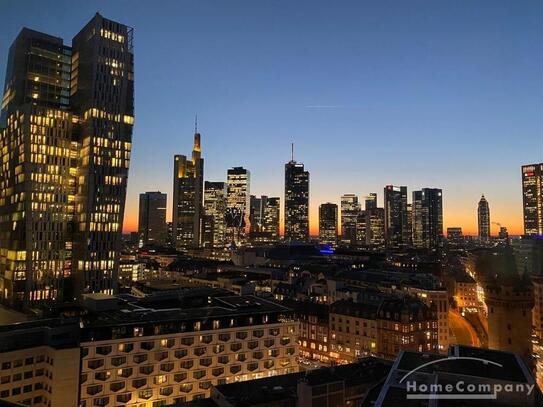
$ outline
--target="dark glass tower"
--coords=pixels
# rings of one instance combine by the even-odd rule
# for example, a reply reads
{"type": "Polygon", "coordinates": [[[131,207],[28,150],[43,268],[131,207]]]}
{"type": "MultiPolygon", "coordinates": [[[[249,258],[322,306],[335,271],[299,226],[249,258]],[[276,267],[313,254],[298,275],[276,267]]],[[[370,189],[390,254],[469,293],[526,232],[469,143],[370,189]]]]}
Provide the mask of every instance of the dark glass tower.
{"type": "Polygon", "coordinates": [[[320,204],[319,211],[319,241],[321,244],[325,244],[333,246],[337,245],[338,227],[337,228],[338,220],[338,205],[331,203],[320,204]]]}
{"type": "Polygon", "coordinates": [[[290,241],[307,241],[309,238],[309,172],[304,170],[304,164],[292,160],[285,165],[285,240],[290,241]]]}
{"type": "Polygon", "coordinates": [[[138,233],[140,241],[144,244],[153,244],[164,245],[167,240],[166,207],[167,203],[167,195],[160,192],[148,192],[140,194],[139,205],[139,214],[138,233]]]}
{"type": "Polygon", "coordinates": [[[523,203],[524,231],[524,235],[543,235],[543,163],[535,164],[522,166],[522,181],[523,203]]]}
{"type": "Polygon", "coordinates": [[[387,185],[384,190],[384,202],[385,206],[384,210],[385,232],[385,237],[387,246],[394,247],[404,246],[410,243],[410,231],[408,225],[407,194],[407,187],[403,186],[397,187],[398,186],[387,185]]]}
{"type": "Polygon", "coordinates": [[[0,172],[0,288],[2,299],[11,305],[27,307],[34,304],[72,298],[86,292],[113,293],[116,289],[118,265],[134,115],[134,101],[132,31],[129,27],[106,19],[97,14],[73,39],[71,48],[64,45],[61,39],[27,29],[23,29],[10,48],[3,101],[0,149],[4,165],[0,172]]]}
{"type": "Polygon", "coordinates": [[[442,189],[424,188],[422,190],[413,192],[413,209],[412,216],[413,246],[420,248],[435,249],[441,246],[443,233],[442,189]]]}
{"type": "Polygon", "coordinates": [[[188,159],[185,155],[175,155],[174,160],[173,212],[172,216],[174,245],[178,250],[185,251],[191,248],[196,248],[200,246],[201,242],[200,236],[201,230],[201,223],[203,212],[203,183],[204,161],[201,157],[201,135],[197,132],[194,133],[194,145],[192,153],[192,158],[188,159]]]}

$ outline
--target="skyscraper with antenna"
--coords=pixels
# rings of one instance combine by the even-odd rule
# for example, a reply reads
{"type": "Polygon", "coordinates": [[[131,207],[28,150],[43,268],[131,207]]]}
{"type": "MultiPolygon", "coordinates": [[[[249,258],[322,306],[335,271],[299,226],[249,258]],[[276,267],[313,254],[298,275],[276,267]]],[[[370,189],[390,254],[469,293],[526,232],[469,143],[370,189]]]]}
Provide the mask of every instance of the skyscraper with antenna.
{"type": "Polygon", "coordinates": [[[203,183],[204,161],[201,155],[201,137],[197,127],[197,115],[195,121],[194,146],[193,145],[192,156],[190,160],[184,155],[175,155],[174,162],[173,203],[172,223],[173,227],[173,238],[175,246],[178,250],[185,251],[191,248],[198,248],[201,244],[201,222],[203,211],[203,183]]]}
{"type": "Polygon", "coordinates": [[[309,172],[305,171],[303,163],[297,163],[294,159],[294,142],[291,145],[291,160],[285,166],[285,208],[284,212],[285,226],[285,240],[290,242],[299,241],[309,241],[309,172]]]}

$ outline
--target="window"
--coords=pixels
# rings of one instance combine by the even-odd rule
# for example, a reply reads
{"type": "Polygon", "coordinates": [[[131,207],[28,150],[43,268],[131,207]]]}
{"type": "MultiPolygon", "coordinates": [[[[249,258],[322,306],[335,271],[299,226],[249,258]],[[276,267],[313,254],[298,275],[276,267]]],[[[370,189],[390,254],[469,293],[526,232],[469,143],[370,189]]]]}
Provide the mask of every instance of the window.
{"type": "Polygon", "coordinates": [[[125,344],[120,344],[118,345],[118,349],[120,352],[127,353],[131,352],[134,348],[134,344],[132,343],[129,343],[125,344]]]}
{"type": "Polygon", "coordinates": [[[254,331],[253,332],[253,337],[260,338],[264,335],[264,331],[262,330],[256,330],[254,331]]]}
{"type": "Polygon", "coordinates": [[[282,337],[280,341],[281,345],[286,345],[290,343],[290,337],[282,337]]]}
{"type": "Polygon", "coordinates": [[[248,341],[247,347],[250,349],[254,349],[258,347],[258,341],[250,341],[249,343],[248,341]]]}
{"type": "Polygon", "coordinates": [[[145,362],[147,359],[147,355],[145,354],[136,354],[138,355],[134,355],[133,359],[135,363],[139,364],[140,363],[145,362]]]}
{"type": "Polygon", "coordinates": [[[240,354],[236,354],[236,360],[240,362],[242,362],[246,360],[247,358],[245,353],[238,353],[240,354]]]}
{"type": "Polygon", "coordinates": [[[231,351],[235,352],[239,351],[242,347],[242,344],[240,343],[234,343],[230,345],[230,347],[231,351]]]}
{"type": "Polygon", "coordinates": [[[173,387],[169,386],[170,387],[164,387],[160,389],[160,395],[165,396],[170,396],[173,392],[173,387]]]}
{"type": "Polygon", "coordinates": [[[205,354],[206,352],[206,347],[199,347],[194,349],[194,355],[199,356],[201,356],[205,354]]]}
{"type": "Polygon", "coordinates": [[[275,336],[277,336],[279,333],[279,329],[277,328],[273,328],[269,329],[269,334],[275,336]]]}
{"type": "Polygon", "coordinates": [[[160,370],[162,371],[169,372],[173,370],[174,368],[174,363],[172,362],[168,363],[164,363],[160,365],[160,370]]]}
{"type": "Polygon", "coordinates": [[[166,351],[155,352],[155,360],[160,361],[161,361],[168,358],[168,352],[166,351]]]}
{"type": "Polygon", "coordinates": [[[110,346],[100,346],[96,347],[96,353],[102,355],[107,355],[112,352],[112,347],[110,346]]]}
{"type": "Polygon", "coordinates": [[[219,340],[223,342],[229,341],[231,337],[231,335],[229,334],[220,334],[219,336],[219,340]]]}
{"type": "Polygon", "coordinates": [[[110,384],[110,390],[114,392],[116,392],[120,390],[125,388],[125,382],[115,382],[110,384]]]}
{"type": "Polygon", "coordinates": [[[234,373],[239,373],[237,372],[241,371],[241,366],[239,365],[234,365],[230,366],[230,372],[236,374],[234,373]]]}
{"type": "Polygon", "coordinates": [[[94,360],[90,360],[88,363],[88,368],[93,370],[103,366],[104,364],[104,360],[102,359],[96,359],[94,360]]]}
{"type": "Polygon", "coordinates": [[[154,342],[152,341],[148,341],[146,342],[141,342],[140,344],[140,348],[146,350],[152,350],[154,347],[154,342]]]}
{"type": "Polygon", "coordinates": [[[179,382],[180,382],[186,379],[187,378],[187,374],[185,373],[178,373],[174,375],[174,381],[179,382]]]}
{"type": "Polygon", "coordinates": [[[125,393],[123,394],[117,395],[116,400],[117,402],[122,403],[126,403],[130,401],[132,396],[131,393],[125,393]]]}
{"type": "Polygon", "coordinates": [[[2,363],[2,370],[10,369],[11,367],[11,362],[6,362],[2,363]]]}
{"type": "Polygon", "coordinates": [[[263,355],[263,352],[261,351],[256,351],[258,352],[253,352],[253,358],[256,359],[262,359],[263,355]]]}
{"type": "Polygon", "coordinates": [[[111,360],[111,364],[116,367],[126,363],[126,357],[122,356],[123,357],[113,357],[111,360]]]}
{"type": "Polygon", "coordinates": [[[254,370],[258,369],[258,363],[256,362],[252,363],[250,363],[247,365],[247,369],[250,371],[254,371],[254,370]]]}
{"type": "Polygon", "coordinates": [[[144,366],[141,366],[139,369],[140,374],[144,374],[147,375],[151,374],[154,370],[154,366],[152,365],[148,365],[144,366]]]}
{"type": "Polygon", "coordinates": [[[193,385],[189,383],[185,384],[181,384],[179,390],[181,392],[188,393],[192,391],[193,387],[193,385]]]}
{"type": "Polygon", "coordinates": [[[242,339],[242,340],[247,338],[248,335],[247,332],[241,331],[236,333],[236,338],[238,339],[242,339]]]}
{"type": "Polygon", "coordinates": [[[143,378],[139,379],[136,379],[132,381],[132,386],[135,388],[139,388],[145,386],[147,382],[147,379],[143,378]]]}
{"type": "Polygon", "coordinates": [[[179,350],[175,350],[174,355],[177,359],[182,358],[186,356],[187,356],[188,352],[186,349],[177,349],[179,350]]]}
{"type": "Polygon", "coordinates": [[[275,344],[275,340],[273,339],[268,339],[264,341],[264,345],[267,347],[270,347],[274,345],[275,344]]]}
{"type": "Polygon", "coordinates": [[[213,348],[213,352],[217,354],[218,353],[220,353],[224,351],[225,349],[225,345],[214,345],[213,348]]]}
{"type": "Polygon", "coordinates": [[[211,387],[211,382],[209,381],[199,382],[199,388],[205,390],[210,389],[211,387]]]}
{"type": "Polygon", "coordinates": [[[227,356],[219,356],[217,359],[218,363],[222,364],[226,364],[229,363],[229,357],[227,356]]]}
{"type": "Polygon", "coordinates": [[[273,367],[274,365],[274,361],[272,360],[266,360],[264,363],[264,367],[267,369],[269,369],[273,367]]]}
{"type": "Polygon", "coordinates": [[[200,342],[203,343],[208,344],[212,342],[213,338],[213,336],[211,335],[203,335],[201,336],[200,337],[200,342]]]}
{"type": "Polygon", "coordinates": [[[133,336],[136,337],[141,337],[145,334],[144,333],[143,327],[134,327],[133,332],[133,336]]]}
{"type": "Polygon", "coordinates": [[[154,383],[155,385],[164,384],[167,382],[167,376],[165,375],[159,375],[154,378],[154,383]]]}
{"type": "Polygon", "coordinates": [[[212,370],[212,375],[216,377],[221,375],[224,374],[224,368],[216,368],[212,370]]]}
{"type": "Polygon", "coordinates": [[[108,371],[103,371],[95,373],[95,379],[100,381],[104,381],[108,379],[110,377],[111,373],[108,371]]]}
{"type": "Polygon", "coordinates": [[[87,387],[87,394],[91,395],[95,395],[102,391],[103,387],[102,385],[93,385],[87,387]]]}
{"type": "Polygon", "coordinates": [[[153,390],[151,389],[146,389],[139,392],[139,398],[146,399],[148,399],[152,397],[153,395],[153,390]]]}
{"type": "Polygon", "coordinates": [[[163,347],[170,348],[174,346],[175,344],[175,339],[162,339],[160,342],[160,346],[163,347]]]}
{"type": "Polygon", "coordinates": [[[123,369],[119,369],[117,372],[117,376],[126,378],[131,376],[133,372],[133,369],[131,368],[125,368],[123,369]]]}
{"type": "Polygon", "coordinates": [[[183,361],[180,363],[180,367],[184,369],[191,369],[193,366],[193,361],[191,360],[186,360],[188,361],[183,361]]]}
{"type": "Polygon", "coordinates": [[[193,345],[194,341],[194,337],[186,337],[181,339],[181,344],[186,346],[190,346],[193,345]]]}
{"type": "Polygon", "coordinates": [[[29,365],[34,363],[34,358],[32,357],[28,357],[30,358],[26,358],[25,361],[25,365],[29,365]]]}
{"type": "Polygon", "coordinates": [[[103,397],[95,399],[94,398],[93,405],[96,406],[104,406],[108,405],[109,401],[109,397],[103,397]]]}
{"type": "Polygon", "coordinates": [[[200,370],[193,372],[193,378],[196,379],[200,379],[206,376],[206,371],[204,370],[200,370]]]}

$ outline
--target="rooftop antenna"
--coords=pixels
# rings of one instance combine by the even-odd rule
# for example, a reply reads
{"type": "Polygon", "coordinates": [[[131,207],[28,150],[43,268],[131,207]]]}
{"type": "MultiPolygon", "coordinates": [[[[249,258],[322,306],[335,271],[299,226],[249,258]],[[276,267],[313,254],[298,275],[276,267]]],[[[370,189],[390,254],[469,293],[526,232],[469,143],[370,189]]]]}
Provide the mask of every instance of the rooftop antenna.
{"type": "Polygon", "coordinates": [[[197,130],[197,113],[195,116],[195,135],[198,131],[197,130]]]}
{"type": "Polygon", "coordinates": [[[291,161],[294,161],[294,143],[291,143],[291,161]]]}

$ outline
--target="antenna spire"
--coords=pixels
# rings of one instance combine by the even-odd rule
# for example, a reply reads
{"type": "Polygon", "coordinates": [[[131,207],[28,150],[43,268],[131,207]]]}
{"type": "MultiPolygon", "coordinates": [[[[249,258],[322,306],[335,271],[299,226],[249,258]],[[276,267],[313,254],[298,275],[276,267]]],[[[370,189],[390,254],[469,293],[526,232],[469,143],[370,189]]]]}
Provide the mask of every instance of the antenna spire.
{"type": "Polygon", "coordinates": [[[198,132],[197,128],[198,122],[197,113],[195,116],[195,134],[198,132]]]}
{"type": "Polygon", "coordinates": [[[294,143],[291,143],[291,161],[294,161],[294,143]]]}

